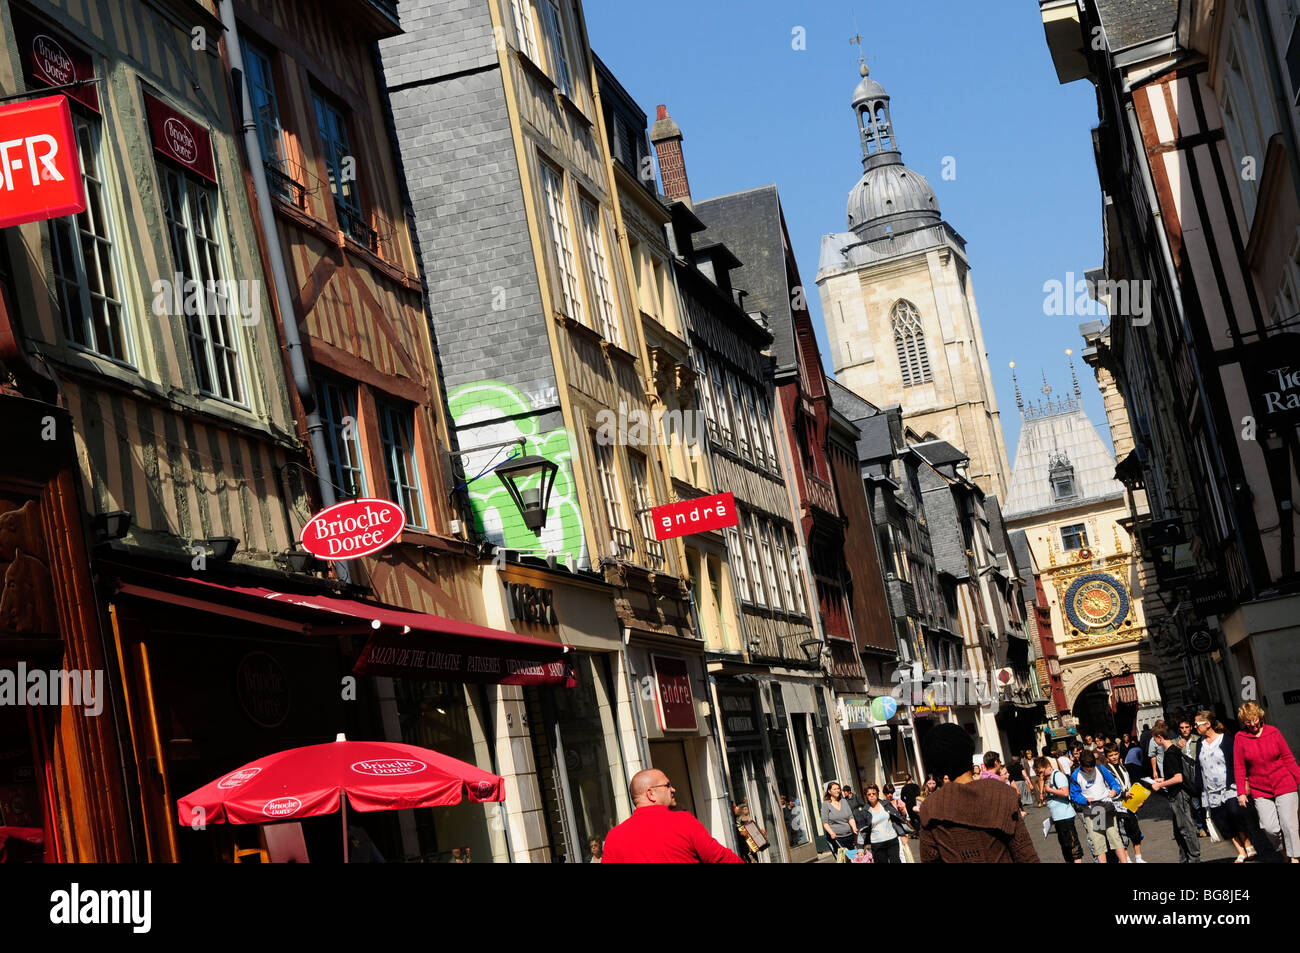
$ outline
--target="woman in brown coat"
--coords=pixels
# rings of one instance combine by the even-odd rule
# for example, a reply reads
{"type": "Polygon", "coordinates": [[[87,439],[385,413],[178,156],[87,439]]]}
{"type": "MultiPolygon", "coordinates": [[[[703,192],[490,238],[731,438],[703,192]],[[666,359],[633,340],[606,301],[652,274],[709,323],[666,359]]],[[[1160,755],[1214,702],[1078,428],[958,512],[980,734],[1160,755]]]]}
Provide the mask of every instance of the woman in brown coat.
{"type": "Polygon", "coordinates": [[[929,796],[921,807],[920,857],[921,863],[1038,863],[1039,859],[1022,817],[1016,789],[997,780],[973,778],[971,765],[975,747],[973,740],[963,727],[955,724],[943,724],[934,728],[924,740],[924,754],[927,768],[937,774],[948,774],[953,780],[929,796]]]}

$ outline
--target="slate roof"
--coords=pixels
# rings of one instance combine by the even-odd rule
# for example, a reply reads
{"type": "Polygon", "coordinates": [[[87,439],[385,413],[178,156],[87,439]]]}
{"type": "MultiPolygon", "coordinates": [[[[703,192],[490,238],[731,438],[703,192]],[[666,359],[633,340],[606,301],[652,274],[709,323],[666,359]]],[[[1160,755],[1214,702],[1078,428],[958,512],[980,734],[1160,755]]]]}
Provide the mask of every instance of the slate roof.
{"type": "Polygon", "coordinates": [[[937,467],[969,460],[968,454],[948,442],[941,440],[934,440],[921,443],[912,444],[912,448],[922,455],[928,462],[937,467]]]}
{"type": "Polygon", "coordinates": [[[1028,603],[1036,602],[1037,595],[1033,572],[1032,552],[1030,548],[1025,530],[1016,530],[1009,533],[1009,538],[1019,572],[1021,581],[1022,600],[1028,603]]]}
{"type": "Polygon", "coordinates": [[[1179,0],[1096,0],[1096,4],[1111,52],[1115,52],[1172,34],[1176,31],[1178,14],[1179,0]]]}
{"type": "Polygon", "coordinates": [[[969,566],[965,554],[966,548],[961,519],[957,509],[952,486],[946,478],[930,467],[922,465],[918,469],[918,476],[923,498],[923,504],[932,546],[936,570],[946,573],[958,579],[966,579],[969,575],[969,566]]]}
{"type": "Polygon", "coordinates": [[[1051,412],[1040,412],[1031,405],[1028,413],[1022,413],[1022,426],[1006,502],[1002,509],[1003,516],[1008,522],[1030,514],[1070,509],[1098,501],[1123,498],[1125,489],[1114,477],[1116,463],[1114,457],[1077,400],[1067,399],[1050,403],[1051,412]],[[1064,454],[1074,472],[1077,495],[1069,500],[1059,501],[1055,498],[1050,477],[1053,454],[1064,454]]]}
{"type": "Polygon", "coordinates": [[[694,201],[693,206],[696,216],[706,225],[711,236],[725,243],[743,264],[731,273],[732,285],[747,292],[746,310],[766,312],[774,338],[773,347],[777,373],[797,367],[797,354],[786,264],[781,207],[776,185],[768,185],[715,198],[694,201]]]}

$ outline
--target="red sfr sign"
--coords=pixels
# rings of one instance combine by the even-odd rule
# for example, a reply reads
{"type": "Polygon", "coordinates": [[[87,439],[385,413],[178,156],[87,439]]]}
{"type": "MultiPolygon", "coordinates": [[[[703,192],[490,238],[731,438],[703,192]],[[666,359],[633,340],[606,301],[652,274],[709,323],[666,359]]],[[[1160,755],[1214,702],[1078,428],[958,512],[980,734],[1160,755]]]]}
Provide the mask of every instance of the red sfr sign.
{"type": "Polygon", "coordinates": [[[69,103],[65,96],[57,95],[0,108],[0,228],[85,212],[86,204],[69,103]]]}
{"type": "Polygon", "coordinates": [[[690,534],[737,525],[738,520],[733,494],[729,492],[651,508],[651,513],[656,539],[660,541],[690,534]]]}

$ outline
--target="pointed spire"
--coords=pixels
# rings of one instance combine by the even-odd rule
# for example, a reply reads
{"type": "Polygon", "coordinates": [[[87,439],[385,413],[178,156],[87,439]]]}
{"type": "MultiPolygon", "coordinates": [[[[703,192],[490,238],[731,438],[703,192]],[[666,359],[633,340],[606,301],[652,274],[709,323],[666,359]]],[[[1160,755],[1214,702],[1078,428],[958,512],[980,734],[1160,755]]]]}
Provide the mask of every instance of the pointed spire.
{"type": "Polygon", "coordinates": [[[1042,370],[1042,378],[1043,382],[1042,393],[1050,400],[1052,389],[1046,378],[1045,370],[1042,370]]]}
{"type": "Polygon", "coordinates": [[[1024,404],[1017,377],[1014,370],[1016,365],[1013,360],[1009,365],[1012,370],[1013,383],[1014,387],[1017,406],[1023,417],[1024,411],[1024,404]]]}
{"type": "Polygon", "coordinates": [[[1076,400],[1081,401],[1082,397],[1081,390],[1076,371],[1072,358],[1072,349],[1067,348],[1065,352],[1069,363],[1075,396],[1076,400]]]}

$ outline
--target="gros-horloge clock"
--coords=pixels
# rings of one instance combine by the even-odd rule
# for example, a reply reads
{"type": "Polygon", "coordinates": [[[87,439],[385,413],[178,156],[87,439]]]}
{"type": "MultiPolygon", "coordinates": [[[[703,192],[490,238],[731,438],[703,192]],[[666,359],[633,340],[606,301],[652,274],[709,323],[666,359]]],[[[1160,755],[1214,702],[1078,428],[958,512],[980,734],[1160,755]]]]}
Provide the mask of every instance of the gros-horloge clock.
{"type": "Polygon", "coordinates": [[[1080,576],[1067,589],[1064,602],[1066,614],[1073,626],[1077,629],[1095,632],[1114,628],[1120,625],[1127,616],[1130,608],[1129,596],[1123,583],[1110,574],[1102,572],[1094,572],[1080,576]]]}

